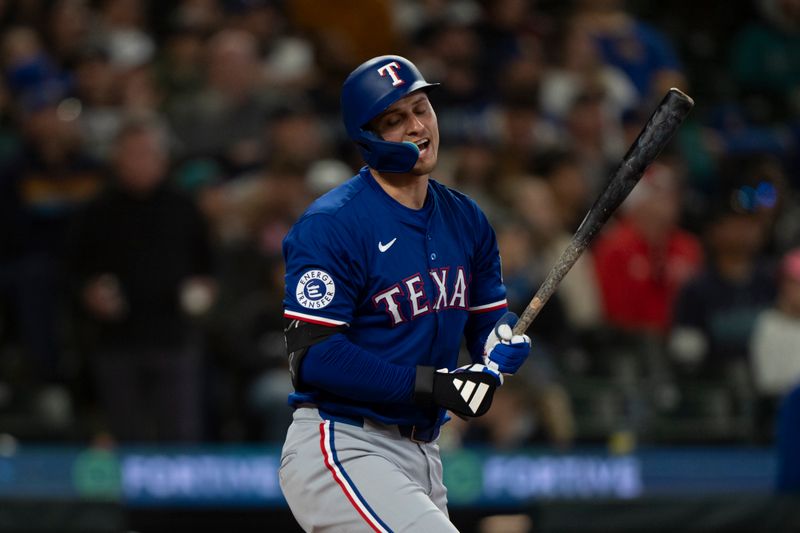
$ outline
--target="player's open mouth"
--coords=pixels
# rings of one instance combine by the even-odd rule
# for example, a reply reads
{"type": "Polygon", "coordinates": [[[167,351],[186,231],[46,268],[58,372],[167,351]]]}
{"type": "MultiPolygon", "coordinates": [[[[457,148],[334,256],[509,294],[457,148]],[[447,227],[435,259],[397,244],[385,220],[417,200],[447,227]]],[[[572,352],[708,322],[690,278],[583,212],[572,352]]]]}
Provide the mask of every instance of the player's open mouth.
{"type": "Polygon", "coordinates": [[[419,141],[416,143],[419,150],[422,152],[427,149],[430,145],[430,141],[426,139],[419,141]]]}

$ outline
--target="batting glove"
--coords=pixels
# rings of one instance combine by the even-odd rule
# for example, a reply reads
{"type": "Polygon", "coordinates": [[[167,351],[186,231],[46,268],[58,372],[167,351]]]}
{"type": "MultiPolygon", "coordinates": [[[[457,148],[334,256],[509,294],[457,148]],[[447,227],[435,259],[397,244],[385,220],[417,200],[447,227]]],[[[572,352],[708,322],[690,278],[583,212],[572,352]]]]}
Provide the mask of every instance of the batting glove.
{"type": "Polygon", "coordinates": [[[427,405],[433,403],[448,410],[461,417],[476,417],[481,416],[487,412],[491,405],[495,391],[503,382],[502,374],[482,364],[471,364],[449,371],[445,369],[434,370],[434,367],[417,367],[414,399],[416,403],[427,405]]]}
{"type": "Polygon", "coordinates": [[[516,314],[512,312],[508,312],[499,319],[486,341],[484,349],[484,364],[488,367],[504,374],[513,374],[518,371],[530,353],[531,341],[527,335],[513,335],[513,327],[519,320],[516,314]]]}

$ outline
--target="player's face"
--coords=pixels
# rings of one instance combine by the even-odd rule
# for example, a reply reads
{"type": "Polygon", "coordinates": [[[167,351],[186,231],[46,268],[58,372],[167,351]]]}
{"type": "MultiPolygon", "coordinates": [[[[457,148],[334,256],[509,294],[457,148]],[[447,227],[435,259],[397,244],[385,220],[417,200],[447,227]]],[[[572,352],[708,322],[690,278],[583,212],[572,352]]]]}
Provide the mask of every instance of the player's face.
{"type": "Polygon", "coordinates": [[[392,142],[402,142],[407,141],[415,143],[420,151],[419,159],[412,170],[411,174],[424,175],[429,174],[435,167],[437,159],[439,140],[439,134],[437,117],[425,92],[415,92],[397,101],[374,120],[371,126],[374,132],[384,140],[392,142]]]}

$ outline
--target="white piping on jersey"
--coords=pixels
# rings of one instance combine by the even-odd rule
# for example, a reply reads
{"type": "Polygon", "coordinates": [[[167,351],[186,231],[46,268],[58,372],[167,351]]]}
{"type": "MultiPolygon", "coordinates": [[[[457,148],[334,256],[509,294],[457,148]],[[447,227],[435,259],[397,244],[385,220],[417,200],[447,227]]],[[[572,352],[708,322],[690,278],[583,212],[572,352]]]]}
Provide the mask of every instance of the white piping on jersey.
{"type": "Polygon", "coordinates": [[[292,319],[297,319],[302,321],[332,326],[349,325],[347,322],[306,314],[293,311],[285,310],[284,313],[284,317],[292,319]]]}
{"type": "Polygon", "coordinates": [[[503,298],[503,300],[491,303],[478,306],[470,307],[469,306],[468,311],[473,312],[477,312],[493,310],[507,305],[507,300],[503,298]]]}
{"type": "MultiPolygon", "coordinates": [[[[291,319],[296,319],[308,322],[317,323],[323,325],[336,326],[345,325],[350,326],[347,322],[332,319],[288,310],[284,310],[284,316],[291,319]]],[[[479,306],[471,307],[467,308],[469,312],[485,312],[500,308],[507,305],[507,300],[503,298],[503,300],[479,306]]]]}

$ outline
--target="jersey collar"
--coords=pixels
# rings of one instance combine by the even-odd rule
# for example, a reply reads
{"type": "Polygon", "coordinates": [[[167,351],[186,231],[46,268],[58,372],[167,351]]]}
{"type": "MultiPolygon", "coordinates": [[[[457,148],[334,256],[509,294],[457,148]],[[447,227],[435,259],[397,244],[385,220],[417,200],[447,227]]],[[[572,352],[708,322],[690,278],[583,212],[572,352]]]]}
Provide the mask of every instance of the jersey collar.
{"type": "Polygon", "coordinates": [[[425,202],[422,208],[418,210],[412,209],[403,205],[389,195],[374,178],[369,171],[369,168],[365,166],[360,170],[359,175],[362,179],[366,181],[373,192],[383,204],[387,206],[399,219],[405,223],[426,229],[437,204],[436,195],[429,178],[425,202]]]}

